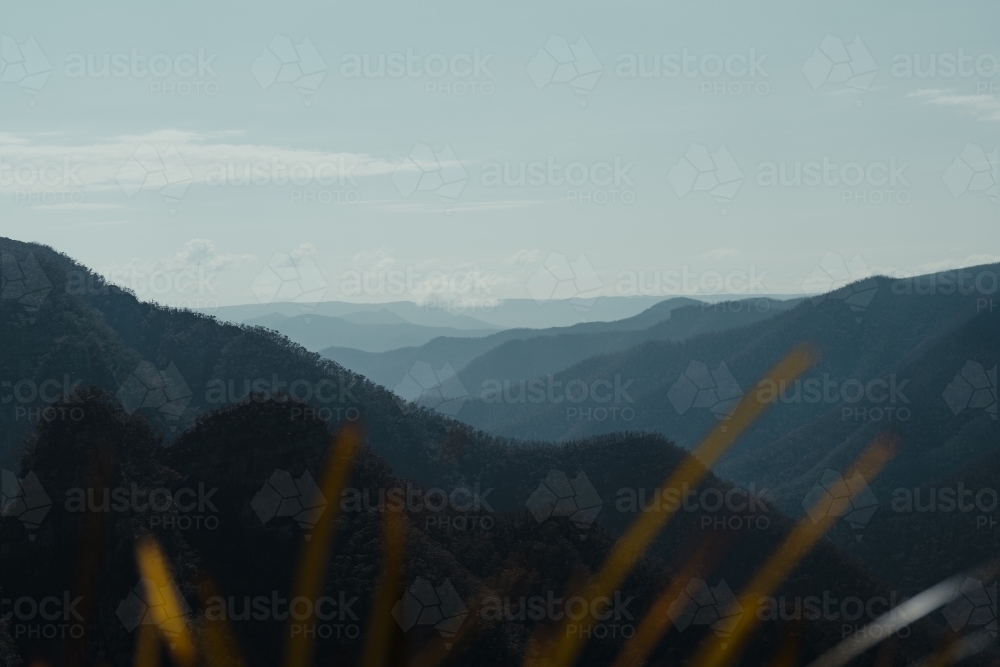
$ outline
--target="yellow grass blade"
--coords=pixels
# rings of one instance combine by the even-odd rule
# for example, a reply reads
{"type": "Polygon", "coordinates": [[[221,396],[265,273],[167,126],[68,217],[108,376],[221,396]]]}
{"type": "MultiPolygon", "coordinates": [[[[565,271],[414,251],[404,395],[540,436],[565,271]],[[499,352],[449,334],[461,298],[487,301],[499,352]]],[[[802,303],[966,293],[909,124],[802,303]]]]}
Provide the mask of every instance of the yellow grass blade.
{"type": "MultiPolygon", "coordinates": [[[[738,599],[739,605],[744,609],[755,609],[760,599],[773,593],[817,542],[850,506],[852,500],[858,489],[851,489],[851,495],[835,498],[827,514],[820,521],[815,521],[807,515],[800,520],[778,548],[759,569],[738,599]]],[[[700,667],[720,667],[735,658],[756,627],[758,619],[755,613],[744,613],[734,626],[725,646],[711,638],[706,638],[691,664],[700,667]]],[[[864,450],[844,475],[845,480],[860,474],[866,480],[871,481],[892,457],[895,451],[895,441],[888,437],[879,437],[864,450]]]]}
{"type": "MultiPolygon", "coordinates": [[[[720,422],[664,482],[660,488],[661,494],[686,485],[696,486],[716,461],[771,403],[750,392],[745,395],[727,421],[720,422]]],[[[608,598],[619,587],[636,562],[643,554],[672,515],[672,510],[642,512],[615,545],[599,573],[583,595],[584,599],[608,598]]],[[[541,634],[536,634],[535,643],[542,644],[538,653],[538,665],[572,665],[581,650],[584,632],[566,633],[567,620],[552,634],[550,642],[540,641],[541,634]]],[[[766,374],[764,380],[779,385],[789,383],[814,364],[814,356],[810,349],[803,345],[792,350],[766,374]]],[[[530,667],[537,661],[530,654],[524,663],[530,667]]]]}
{"type": "MultiPolygon", "coordinates": [[[[303,549],[293,588],[295,596],[315,600],[321,593],[339,514],[341,492],[349,480],[355,454],[361,442],[361,431],[356,425],[346,425],[331,441],[320,484],[320,492],[328,502],[327,511],[318,523],[308,539],[304,538],[303,549]]],[[[308,667],[312,661],[315,637],[290,632],[285,654],[285,667],[308,667]]]]}
{"type": "Polygon", "coordinates": [[[187,625],[186,607],[170,574],[167,562],[157,542],[149,536],[138,543],[136,549],[137,560],[141,576],[146,588],[146,600],[160,600],[162,604],[150,605],[148,609],[152,622],[158,630],[175,664],[181,667],[194,667],[196,660],[196,653],[187,625]]]}
{"type": "Polygon", "coordinates": [[[388,510],[384,514],[383,527],[382,571],[380,577],[374,605],[369,621],[365,647],[361,663],[362,667],[379,667],[387,663],[390,651],[390,637],[394,620],[391,614],[392,609],[399,595],[400,583],[405,557],[406,518],[401,511],[388,510]]]}

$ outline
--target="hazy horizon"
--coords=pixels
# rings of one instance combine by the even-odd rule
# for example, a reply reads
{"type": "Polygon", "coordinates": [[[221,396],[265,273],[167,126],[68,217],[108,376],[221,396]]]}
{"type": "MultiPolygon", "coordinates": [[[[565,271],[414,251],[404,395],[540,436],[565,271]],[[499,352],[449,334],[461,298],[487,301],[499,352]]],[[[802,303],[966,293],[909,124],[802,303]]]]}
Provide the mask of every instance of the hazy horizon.
{"type": "Polygon", "coordinates": [[[878,6],[855,3],[807,9],[788,2],[762,10],[711,3],[532,6],[528,13],[460,5],[330,7],[305,1],[273,12],[241,7],[234,30],[218,31],[232,17],[229,6],[185,5],[129,7],[130,23],[72,6],[59,8],[62,21],[50,22],[41,3],[10,6],[2,32],[10,69],[0,87],[6,118],[0,137],[0,231],[12,238],[51,244],[138,291],[151,275],[195,269],[215,273],[217,283],[189,294],[175,287],[146,289],[147,297],[169,305],[187,298],[227,305],[257,301],[254,280],[270,266],[310,261],[328,285],[324,298],[364,300],[559,298],[568,289],[583,294],[670,294],[665,280],[691,273],[700,294],[746,293],[715,286],[720,278],[765,293],[800,294],[824,260],[834,282],[877,273],[909,275],[998,261],[996,182],[1000,84],[993,26],[1000,14],[995,4],[878,6]],[[554,267],[576,285],[555,289],[531,279],[554,267]]]}

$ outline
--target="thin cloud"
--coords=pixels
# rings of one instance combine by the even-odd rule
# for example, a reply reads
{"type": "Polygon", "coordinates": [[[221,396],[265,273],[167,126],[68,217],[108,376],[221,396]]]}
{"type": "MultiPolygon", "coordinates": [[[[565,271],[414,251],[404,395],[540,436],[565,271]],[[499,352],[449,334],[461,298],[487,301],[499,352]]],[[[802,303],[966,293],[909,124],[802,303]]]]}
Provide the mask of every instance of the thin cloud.
{"type": "Polygon", "coordinates": [[[960,111],[967,114],[977,116],[978,120],[991,121],[1000,121],[1000,99],[987,95],[961,95],[947,89],[921,89],[910,93],[907,97],[921,99],[923,104],[956,108],[960,111]]]}
{"type": "Polygon", "coordinates": [[[734,258],[741,254],[739,250],[734,248],[720,247],[712,250],[702,255],[702,258],[718,260],[734,258]]]}
{"type": "Polygon", "coordinates": [[[39,205],[33,206],[33,208],[46,211],[63,210],[101,210],[122,208],[120,205],[105,203],[98,203],[78,202],[76,203],[66,203],[47,205],[39,205]]]}
{"type": "Polygon", "coordinates": [[[302,178],[321,178],[349,183],[358,178],[388,175],[397,167],[398,160],[374,157],[364,153],[334,152],[277,145],[229,142],[224,140],[244,135],[243,131],[196,132],[172,129],[162,129],[146,133],[112,136],[81,144],[42,138],[34,134],[0,133],[0,160],[15,176],[3,190],[48,189],[86,191],[118,190],[119,173],[142,145],[151,145],[161,157],[171,148],[175,149],[190,173],[191,182],[221,186],[251,184],[263,173],[267,178],[260,184],[267,185],[284,178],[286,183],[293,175],[302,178]],[[41,172],[45,167],[46,181],[32,174],[41,172]]]}

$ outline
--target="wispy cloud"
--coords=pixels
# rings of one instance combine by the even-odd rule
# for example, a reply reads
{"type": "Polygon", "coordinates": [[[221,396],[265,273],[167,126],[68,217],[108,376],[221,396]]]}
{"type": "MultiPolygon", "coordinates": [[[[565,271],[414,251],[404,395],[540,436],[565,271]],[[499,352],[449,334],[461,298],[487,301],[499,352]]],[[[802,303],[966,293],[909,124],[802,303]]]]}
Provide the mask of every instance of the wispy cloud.
{"type": "Polygon", "coordinates": [[[97,191],[118,189],[124,167],[138,154],[153,156],[153,160],[166,157],[168,151],[176,151],[191,183],[224,185],[229,183],[267,185],[299,179],[353,182],[357,178],[392,174],[403,158],[380,158],[361,153],[327,151],[266,144],[239,143],[234,140],[246,134],[239,130],[196,132],[172,129],[161,129],[149,133],[112,136],[87,143],[74,143],[36,134],[0,132],[0,168],[5,174],[0,181],[0,190],[10,191],[27,189],[97,191]]]}
{"type": "MultiPolygon", "coordinates": [[[[189,276],[202,276],[203,283],[211,285],[214,275],[221,272],[234,271],[254,259],[253,255],[222,253],[218,251],[213,241],[206,239],[192,239],[184,243],[183,249],[159,258],[145,259],[134,258],[122,265],[103,267],[100,272],[113,283],[132,289],[143,296],[142,286],[148,286],[151,290],[155,284],[164,284],[168,286],[164,291],[182,291],[180,285],[190,283],[189,276]]],[[[308,253],[312,246],[304,246],[299,251],[308,253]]]]}
{"type": "Polygon", "coordinates": [[[922,100],[923,104],[956,108],[960,111],[967,114],[977,116],[978,120],[993,121],[1000,121],[1000,98],[988,95],[965,95],[957,94],[948,89],[922,89],[911,92],[906,96],[922,100]]]}
{"type": "Polygon", "coordinates": [[[378,210],[393,213],[412,213],[416,212],[435,213],[468,212],[518,209],[547,203],[547,200],[504,200],[502,201],[461,202],[443,204],[435,201],[412,201],[379,203],[367,202],[374,208],[378,210]]]}
{"type": "Polygon", "coordinates": [[[70,202],[70,203],[53,204],[49,205],[36,205],[34,208],[45,211],[74,210],[101,210],[122,208],[117,204],[104,203],[70,202]]]}
{"type": "Polygon", "coordinates": [[[739,250],[734,248],[718,247],[702,255],[702,258],[718,260],[734,258],[741,254],[739,250]]]}

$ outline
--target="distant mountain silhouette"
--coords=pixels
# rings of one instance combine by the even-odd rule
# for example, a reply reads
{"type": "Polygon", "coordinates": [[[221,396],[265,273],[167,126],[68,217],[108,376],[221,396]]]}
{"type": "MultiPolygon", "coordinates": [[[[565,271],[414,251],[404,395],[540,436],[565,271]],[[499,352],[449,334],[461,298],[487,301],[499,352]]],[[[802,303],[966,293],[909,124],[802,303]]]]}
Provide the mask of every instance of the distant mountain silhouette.
{"type": "Polygon", "coordinates": [[[481,377],[533,377],[558,370],[594,354],[652,338],[675,339],[718,327],[735,326],[769,316],[789,306],[792,302],[779,302],[768,299],[749,300],[738,312],[720,315],[716,307],[684,297],[665,299],[633,317],[611,322],[590,322],[544,329],[510,329],[487,336],[475,341],[464,341],[447,338],[433,340],[419,347],[394,350],[375,354],[334,347],[322,349],[320,353],[390,389],[400,383],[416,362],[425,362],[438,369],[446,364],[458,371],[464,385],[471,394],[480,385],[481,377]],[[671,318],[673,312],[686,307],[679,320],[655,330],[651,328],[671,318]],[[466,377],[461,372],[474,363],[481,369],[466,377]],[[489,373],[490,368],[509,369],[489,373]],[[700,316],[695,314],[698,309],[706,311],[700,316]]]}
{"type": "MultiPolygon", "coordinates": [[[[1000,446],[996,422],[996,367],[1000,349],[1000,314],[994,295],[948,288],[955,274],[937,274],[910,279],[871,278],[865,286],[877,290],[868,306],[859,311],[833,295],[801,303],[789,311],[746,327],[704,334],[679,342],[650,341],[626,350],[589,358],[554,375],[553,381],[561,388],[574,381],[590,388],[596,382],[629,385],[613,402],[602,403],[587,395],[582,401],[527,400],[518,384],[508,388],[507,394],[487,401],[473,397],[462,407],[461,418],[474,426],[505,437],[551,440],[572,439],[629,428],[666,434],[685,447],[692,447],[747,392],[773,399],[774,405],[714,468],[719,474],[744,486],[752,483],[772,489],[777,506],[794,516],[803,515],[802,499],[828,469],[843,469],[880,431],[898,434],[904,448],[871,487],[884,499],[896,487],[919,487],[960,470],[1000,446]],[[784,388],[755,385],[766,369],[794,345],[804,342],[812,346],[819,361],[798,383],[784,388]]],[[[997,264],[964,269],[965,276],[986,276],[979,284],[996,285],[997,264]]]]}
{"type": "Polygon", "coordinates": [[[438,327],[427,327],[409,323],[396,316],[396,321],[389,321],[386,316],[393,317],[392,313],[384,310],[373,313],[357,313],[342,317],[331,317],[307,314],[288,317],[278,314],[272,314],[248,320],[244,324],[264,327],[275,330],[311,351],[318,351],[332,345],[349,347],[370,352],[377,352],[423,344],[432,339],[440,336],[463,337],[480,337],[490,334],[494,329],[467,330],[438,327]],[[352,322],[348,317],[362,320],[352,322]]]}
{"type": "MultiPolygon", "coordinates": [[[[755,377],[803,339],[823,354],[815,375],[914,378],[903,389],[915,414],[896,432],[902,452],[870,486],[879,506],[865,527],[875,536],[929,546],[905,555],[889,544],[819,542],[773,594],[791,600],[818,597],[889,601],[990,551],[995,541],[954,540],[970,550],[955,558],[946,543],[954,534],[942,514],[906,525],[883,511],[888,485],[985,484],[994,476],[995,427],[989,410],[991,362],[995,363],[997,315],[961,298],[893,294],[891,281],[879,279],[879,292],[860,318],[840,299],[804,304],[760,322],[676,341],[647,341],[616,354],[587,358],[556,377],[598,380],[615,373],[637,380],[626,388],[637,416],[625,428],[567,426],[551,406],[517,405],[511,411],[474,399],[465,408],[497,433],[490,434],[394,396],[390,391],[268,330],[144,303],[51,248],[0,239],[3,281],[0,285],[0,376],[3,380],[4,513],[0,525],[0,585],[6,598],[77,600],[81,634],[66,642],[50,633],[0,625],[0,659],[130,666],[142,624],[160,623],[134,558],[136,544],[150,535],[161,545],[182,604],[180,622],[200,641],[223,630],[213,613],[239,616],[224,625],[248,665],[279,663],[289,627],[283,620],[240,617],[256,597],[289,599],[306,535],[333,518],[328,506],[341,501],[332,555],[322,566],[322,594],[352,608],[357,634],[318,641],[315,665],[360,658],[387,553],[380,499],[401,488],[423,501],[402,504],[405,547],[384,644],[394,660],[410,659],[432,642],[448,641],[441,631],[471,622],[469,634],[453,640],[450,664],[522,664],[545,620],[517,616],[518,599],[564,596],[598,571],[622,531],[653,501],[652,490],[676,469],[734,391],[749,392],[755,377]],[[347,426],[364,430],[342,497],[319,499],[311,489],[322,478],[332,436],[347,426]],[[191,530],[197,511],[178,504],[100,509],[112,492],[198,499],[216,528],[191,530]],[[705,378],[692,359],[706,364],[714,393],[698,395],[705,378]],[[685,373],[696,390],[692,398],[679,380],[685,373]],[[499,599],[500,619],[483,610],[499,599]],[[513,601],[513,615],[504,615],[504,598],[513,601]],[[522,430],[537,442],[507,435],[522,430]],[[639,432],[674,429],[678,435],[639,432]]],[[[701,503],[684,507],[641,556],[616,593],[627,613],[616,621],[636,626],[666,586],[679,581],[699,605],[711,607],[694,579],[704,577],[716,592],[739,591],[789,534],[806,492],[829,470],[837,474],[883,425],[837,420],[834,405],[776,404],[717,467],[747,490],[708,472],[692,491],[698,499],[754,498],[754,509],[701,503]],[[696,577],[681,569],[693,557],[696,577]]],[[[822,616],[761,624],[742,653],[741,664],[770,666],[792,627],[807,662],[844,638],[843,618],[822,616]]],[[[913,623],[911,634],[888,654],[868,652],[856,664],[906,666],[937,649],[952,630],[940,613],[913,623]]],[[[694,621],[674,626],[652,649],[652,665],[690,661],[704,639],[719,640],[720,627],[694,621]]],[[[591,637],[578,665],[608,665],[625,639],[619,630],[591,637]]],[[[686,602],[673,609],[694,615],[686,602]]]]}

